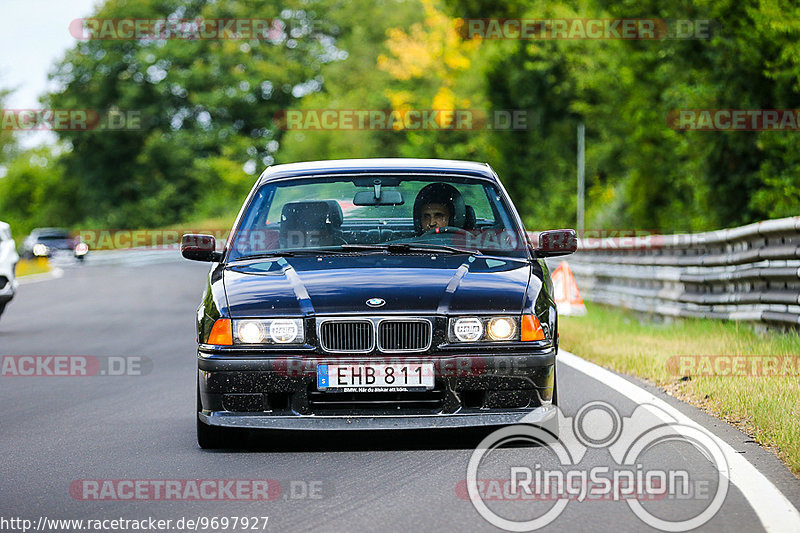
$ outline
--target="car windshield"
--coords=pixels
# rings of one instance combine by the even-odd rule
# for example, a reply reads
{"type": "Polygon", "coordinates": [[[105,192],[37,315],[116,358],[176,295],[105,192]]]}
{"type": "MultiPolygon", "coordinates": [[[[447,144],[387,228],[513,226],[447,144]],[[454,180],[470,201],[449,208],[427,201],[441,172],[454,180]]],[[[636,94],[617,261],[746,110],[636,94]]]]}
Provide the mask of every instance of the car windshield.
{"type": "Polygon", "coordinates": [[[488,180],[458,176],[384,175],[294,178],[265,184],[256,191],[236,231],[228,257],[229,261],[271,253],[306,253],[321,249],[353,252],[384,249],[391,252],[417,251],[429,248],[447,252],[472,251],[487,254],[526,258],[525,240],[515,222],[515,217],[497,186],[488,180]]]}
{"type": "Polygon", "coordinates": [[[40,241],[64,240],[71,238],[67,232],[58,232],[56,233],[51,233],[41,234],[36,238],[40,241]]]}

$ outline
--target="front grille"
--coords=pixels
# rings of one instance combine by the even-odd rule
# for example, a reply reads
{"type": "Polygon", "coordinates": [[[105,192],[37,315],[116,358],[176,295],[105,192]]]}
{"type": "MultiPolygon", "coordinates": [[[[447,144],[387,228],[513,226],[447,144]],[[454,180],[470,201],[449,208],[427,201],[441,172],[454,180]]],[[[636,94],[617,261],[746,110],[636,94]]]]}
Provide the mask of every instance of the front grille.
{"type": "Polygon", "coordinates": [[[379,349],[385,352],[402,351],[406,352],[411,351],[423,351],[429,348],[432,336],[431,323],[426,320],[384,320],[379,323],[378,344],[379,349]]]}
{"type": "Polygon", "coordinates": [[[374,346],[374,330],[372,322],[368,320],[361,320],[355,321],[351,320],[349,321],[327,321],[322,323],[320,329],[320,341],[323,349],[327,351],[356,353],[361,352],[368,352],[372,350],[374,346]]]}

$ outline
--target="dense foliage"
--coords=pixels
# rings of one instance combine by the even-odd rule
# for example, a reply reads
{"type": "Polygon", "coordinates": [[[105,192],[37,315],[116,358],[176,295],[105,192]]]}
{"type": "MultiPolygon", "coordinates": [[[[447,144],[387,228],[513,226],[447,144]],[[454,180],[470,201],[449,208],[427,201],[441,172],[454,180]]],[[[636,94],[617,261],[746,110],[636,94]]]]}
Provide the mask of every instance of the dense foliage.
{"type": "Polygon", "coordinates": [[[271,163],[324,158],[395,156],[456,158],[487,161],[500,173],[530,228],[575,226],[576,127],[586,125],[587,227],[695,231],[799,214],[800,206],[800,141],[797,132],[680,132],[667,127],[667,113],[677,109],[791,109],[799,106],[800,80],[800,6],[781,0],[571,1],[462,0],[230,0],[106,0],[96,16],[110,18],[276,18],[279,30],[267,40],[80,40],[52,70],[60,89],[44,97],[43,106],[63,109],[138,110],[143,118],[141,130],[59,132],[60,147],[26,152],[6,163],[7,175],[0,180],[0,217],[26,229],[34,225],[155,226],[235,211],[259,171],[271,163]],[[646,40],[485,40],[464,38],[462,17],[569,18],[651,18],[713,21],[711,38],[646,40]],[[529,127],[520,131],[384,130],[286,131],[280,118],[286,110],[359,109],[385,110],[436,109],[525,110],[529,127]]]}

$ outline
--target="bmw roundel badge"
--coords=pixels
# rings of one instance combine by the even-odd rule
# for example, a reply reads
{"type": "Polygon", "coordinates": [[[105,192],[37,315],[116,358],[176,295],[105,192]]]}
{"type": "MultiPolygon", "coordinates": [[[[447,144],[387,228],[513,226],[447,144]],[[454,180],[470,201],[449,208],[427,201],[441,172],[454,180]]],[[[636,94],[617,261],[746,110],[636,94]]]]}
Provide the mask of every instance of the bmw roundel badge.
{"type": "Polygon", "coordinates": [[[379,307],[383,306],[386,302],[382,299],[380,298],[371,298],[366,301],[366,304],[370,307],[379,307]]]}

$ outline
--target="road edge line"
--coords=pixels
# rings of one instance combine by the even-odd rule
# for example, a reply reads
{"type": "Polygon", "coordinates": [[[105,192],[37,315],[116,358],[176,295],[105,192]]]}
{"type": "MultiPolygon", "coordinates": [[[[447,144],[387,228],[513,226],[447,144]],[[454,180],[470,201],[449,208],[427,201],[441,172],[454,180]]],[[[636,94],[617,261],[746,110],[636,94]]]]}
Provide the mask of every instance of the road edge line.
{"type": "Polygon", "coordinates": [[[730,468],[730,481],[738,488],[755,512],[767,532],[800,531],[800,513],[784,494],[761,472],[724,440],[657,396],[611,371],[560,348],[557,360],[599,382],[612,388],[637,404],[651,404],[663,410],[682,424],[703,429],[709,433],[723,452],[730,468]]]}

